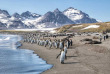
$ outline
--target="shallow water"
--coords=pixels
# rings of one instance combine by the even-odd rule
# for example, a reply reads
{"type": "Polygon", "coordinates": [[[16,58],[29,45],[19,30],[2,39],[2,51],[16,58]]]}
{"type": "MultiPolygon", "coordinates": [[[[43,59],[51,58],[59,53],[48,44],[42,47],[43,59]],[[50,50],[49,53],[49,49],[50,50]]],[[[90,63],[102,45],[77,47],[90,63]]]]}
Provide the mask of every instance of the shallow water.
{"type": "Polygon", "coordinates": [[[18,49],[16,48],[22,44],[18,43],[17,44],[15,43],[21,40],[21,37],[16,35],[0,35],[0,74],[37,74],[41,73],[46,70],[50,69],[52,66],[52,65],[45,63],[47,62],[37,56],[37,54],[33,54],[34,51],[24,49],[20,50],[22,49],[18,49]]]}

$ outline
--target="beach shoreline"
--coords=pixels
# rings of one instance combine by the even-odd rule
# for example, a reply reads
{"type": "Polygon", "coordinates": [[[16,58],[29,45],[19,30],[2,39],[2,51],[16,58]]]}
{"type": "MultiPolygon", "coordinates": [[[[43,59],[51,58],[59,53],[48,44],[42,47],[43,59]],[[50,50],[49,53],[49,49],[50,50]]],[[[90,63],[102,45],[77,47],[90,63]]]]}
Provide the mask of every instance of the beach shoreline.
{"type": "MultiPolygon", "coordinates": [[[[94,45],[85,44],[82,42],[79,41],[85,38],[87,38],[87,36],[83,37],[79,36],[80,37],[75,37],[71,38],[73,41],[73,46],[68,49],[67,58],[67,60],[65,60],[65,64],[61,64],[60,62],[60,58],[56,59],[56,57],[60,52],[60,50],[58,49],[53,48],[53,46],[50,50],[49,47],[40,46],[35,43],[31,44],[32,43],[28,43],[21,41],[22,45],[20,48],[21,49],[26,49],[33,50],[34,52],[34,54],[36,54],[41,58],[45,60],[48,64],[52,64],[53,66],[52,68],[43,72],[42,74],[102,74],[104,73],[109,74],[108,68],[109,69],[110,67],[108,66],[106,66],[103,64],[106,63],[107,65],[109,64],[108,61],[110,60],[104,57],[108,57],[109,55],[108,51],[106,50],[107,48],[105,46],[107,43],[106,44],[94,45]],[[100,63],[102,67],[104,66],[104,67],[105,68],[100,68],[100,63]],[[93,62],[95,63],[92,63],[93,62]]],[[[105,40],[104,44],[106,42],[105,40]]]]}
{"type": "MultiPolygon", "coordinates": [[[[64,64],[61,64],[60,61],[60,56],[57,60],[56,57],[60,52],[60,49],[59,48],[57,49],[53,47],[50,50],[48,46],[46,47],[37,45],[36,43],[31,43],[33,44],[26,42],[25,42],[22,40],[19,42],[23,45],[18,48],[20,49],[26,49],[34,51],[34,54],[36,54],[41,58],[46,61],[47,64],[49,64],[53,65],[52,68],[41,73],[44,74],[109,74],[110,72],[109,68],[110,68],[109,64],[110,58],[110,45],[109,47],[110,42],[110,38],[109,38],[106,40],[102,40],[102,43],[100,44],[86,44],[85,45],[86,41],[82,41],[82,40],[87,38],[92,39],[93,39],[93,36],[87,36],[81,35],[83,36],[75,36],[70,38],[73,42],[73,46],[71,46],[68,50],[67,54],[67,58],[64,62],[64,64]]],[[[67,37],[65,36],[58,36],[57,38],[49,37],[45,38],[47,39],[49,38],[53,40],[56,39],[61,39],[67,37]]],[[[23,37],[23,34],[16,34],[18,35],[22,37],[23,37]]],[[[98,40],[97,38],[96,40],[98,40]]]]}
{"type": "MultiPolygon", "coordinates": [[[[41,74],[54,74],[52,73],[57,74],[59,74],[59,70],[57,73],[56,67],[58,67],[58,65],[63,66],[64,67],[62,63],[61,65],[59,58],[57,60],[56,57],[60,52],[60,50],[58,49],[53,48],[49,49],[49,47],[46,47],[46,48],[42,46],[36,45],[38,44],[25,43],[22,41],[21,40],[22,46],[21,45],[20,49],[27,49],[35,51],[34,52],[34,54],[36,54],[41,58],[47,62],[49,64],[53,65],[51,69],[45,71],[41,74]],[[53,52],[55,53],[52,53],[53,52]]],[[[71,52],[70,57],[72,54],[71,52]]],[[[73,49],[73,51],[74,51],[74,50],[73,49]]],[[[74,63],[74,62],[73,61],[73,63],[74,63]]],[[[60,68],[61,70],[61,67],[60,68]]],[[[68,72],[68,71],[67,70],[67,72],[68,72]]],[[[69,73],[70,73],[70,72],[69,71],[69,73]]]]}
{"type": "Polygon", "coordinates": [[[21,50],[20,48],[21,44],[20,40],[21,42],[22,37],[19,35],[9,35],[3,34],[1,35],[0,33],[0,52],[1,50],[0,54],[1,52],[0,56],[1,60],[0,58],[0,64],[1,62],[0,66],[1,70],[0,68],[0,74],[5,74],[3,73],[10,74],[22,73],[25,74],[23,73],[27,74],[27,73],[29,74],[38,73],[36,74],[41,73],[46,70],[51,68],[53,66],[48,64],[44,61],[46,60],[44,60],[35,54],[33,54],[34,51],[33,50],[23,49],[21,50]]]}

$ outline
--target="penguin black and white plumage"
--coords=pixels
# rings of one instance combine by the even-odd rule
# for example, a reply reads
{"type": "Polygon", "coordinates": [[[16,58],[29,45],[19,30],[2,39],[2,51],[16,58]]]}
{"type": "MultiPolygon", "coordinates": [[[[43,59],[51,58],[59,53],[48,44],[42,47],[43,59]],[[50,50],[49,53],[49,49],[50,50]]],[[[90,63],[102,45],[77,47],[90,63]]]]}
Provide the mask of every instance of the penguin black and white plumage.
{"type": "Polygon", "coordinates": [[[57,46],[59,49],[60,41],[60,40],[57,40],[57,46]]]}
{"type": "Polygon", "coordinates": [[[69,48],[70,43],[68,39],[67,42],[67,48],[69,48]]]}
{"type": "Polygon", "coordinates": [[[40,46],[42,46],[42,40],[40,40],[40,46]]]}
{"type": "Polygon", "coordinates": [[[55,43],[55,47],[57,50],[58,46],[57,42],[55,42],[55,43]]]}
{"type": "Polygon", "coordinates": [[[48,40],[45,40],[44,44],[45,48],[48,44],[48,40]]]}
{"type": "Polygon", "coordinates": [[[33,39],[33,43],[37,42],[36,41],[34,37],[33,39]]]}
{"type": "Polygon", "coordinates": [[[67,46],[65,44],[64,48],[65,56],[67,52],[67,46]]]}
{"type": "Polygon", "coordinates": [[[52,46],[52,42],[50,41],[49,41],[49,48],[53,47],[52,46]]]}
{"type": "Polygon", "coordinates": [[[40,40],[38,40],[38,45],[40,45],[40,40]]]}
{"type": "Polygon", "coordinates": [[[31,43],[32,44],[33,44],[34,40],[32,38],[31,43]]]}
{"type": "Polygon", "coordinates": [[[59,47],[61,49],[63,49],[63,42],[60,42],[59,47]]]}
{"type": "Polygon", "coordinates": [[[65,51],[63,50],[61,51],[60,62],[62,64],[64,64],[65,56],[65,51]]]}
{"type": "Polygon", "coordinates": [[[37,45],[39,45],[39,39],[37,39],[37,45]]]}
{"type": "Polygon", "coordinates": [[[70,40],[70,44],[72,47],[73,43],[72,39],[70,39],[70,40]]]}
{"type": "Polygon", "coordinates": [[[42,40],[42,46],[44,46],[45,42],[45,40],[42,40]]]}
{"type": "Polygon", "coordinates": [[[55,39],[52,44],[53,44],[53,47],[55,47],[55,39]]]}
{"type": "Polygon", "coordinates": [[[46,47],[46,39],[44,42],[44,46],[46,47]]]}
{"type": "Polygon", "coordinates": [[[30,42],[30,38],[28,38],[27,40],[28,44],[30,42]]]}

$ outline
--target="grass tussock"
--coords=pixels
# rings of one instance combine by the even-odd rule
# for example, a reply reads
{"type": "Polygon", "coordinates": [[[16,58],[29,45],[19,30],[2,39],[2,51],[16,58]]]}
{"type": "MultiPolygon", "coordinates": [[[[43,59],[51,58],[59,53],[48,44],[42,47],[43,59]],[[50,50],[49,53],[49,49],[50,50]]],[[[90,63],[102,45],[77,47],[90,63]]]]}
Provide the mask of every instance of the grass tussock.
{"type": "Polygon", "coordinates": [[[74,31],[81,32],[110,32],[110,22],[105,22],[103,23],[98,23],[84,24],[78,24],[74,25],[76,24],[70,25],[66,25],[60,28],[56,29],[58,33],[59,31],[60,33],[69,32],[76,32],[74,31]],[[83,28],[87,27],[91,25],[99,25],[101,27],[97,28],[93,28],[85,29],[83,28]],[[83,26],[73,27],[77,25],[81,25],[83,26]]]}

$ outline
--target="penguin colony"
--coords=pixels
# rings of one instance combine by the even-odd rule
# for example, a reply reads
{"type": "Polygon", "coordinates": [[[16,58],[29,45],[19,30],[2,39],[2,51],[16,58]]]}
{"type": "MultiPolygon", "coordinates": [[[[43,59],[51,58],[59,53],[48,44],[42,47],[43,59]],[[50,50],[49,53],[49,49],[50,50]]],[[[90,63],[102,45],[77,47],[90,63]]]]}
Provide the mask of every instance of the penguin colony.
{"type": "Polygon", "coordinates": [[[32,33],[24,34],[24,35],[22,35],[23,36],[23,42],[31,43],[31,44],[36,44],[40,46],[44,46],[44,47],[47,47],[48,45],[49,49],[53,48],[60,49],[60,54],[57,56],[57,59],[60,56],[60,62],[61,64],[64,64],[64,61],[66,57],[66,54],[67,54],[67,50],[69,48],[69,46],[72,46],[72,40],[69,40],[69,38],[65,38],[60,40],[58,39],[51,40],[49,37],[48,39],[44,39],[44,36],[41,34],[39,33],[38,34],[31,34],[32,33]],[[61,55],[61,56],[60,55],[61,55]]]}

